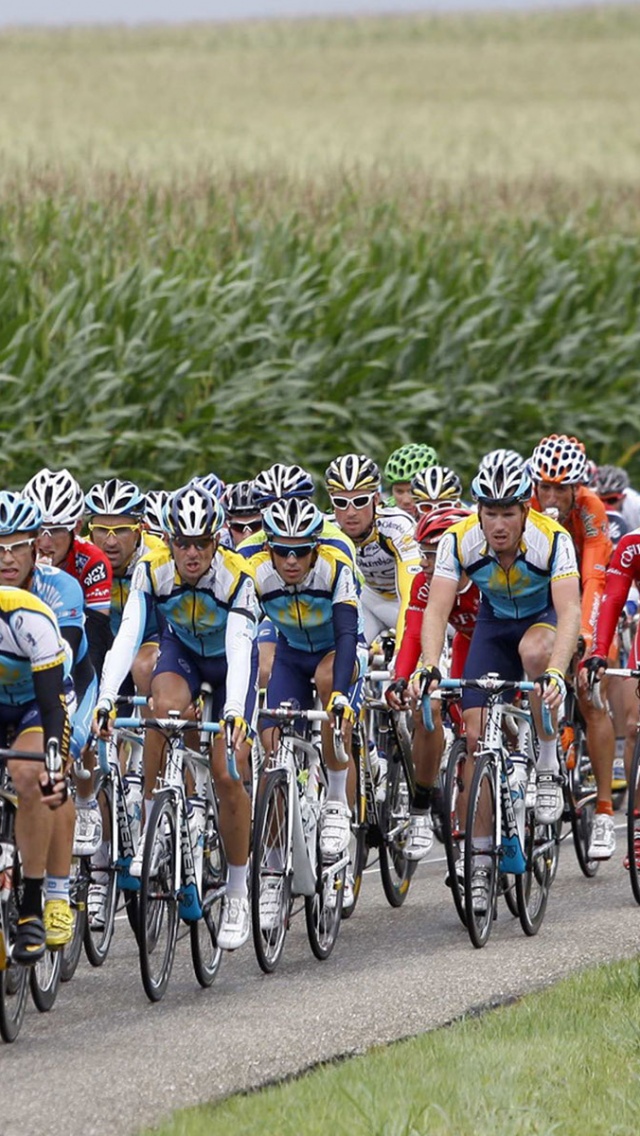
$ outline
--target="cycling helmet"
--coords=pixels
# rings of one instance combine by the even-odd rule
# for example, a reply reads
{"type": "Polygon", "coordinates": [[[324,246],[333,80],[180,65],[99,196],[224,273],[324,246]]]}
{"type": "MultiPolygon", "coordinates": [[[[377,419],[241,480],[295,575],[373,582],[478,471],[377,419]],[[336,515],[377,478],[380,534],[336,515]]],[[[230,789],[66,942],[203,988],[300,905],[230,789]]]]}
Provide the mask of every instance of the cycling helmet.
{"type": "Polygon", "coordinates": [[[444,532],[454,524],[470,515],[470,510],[463,508],[453,508],[435,510],[421,517],[416,527],[415,534],[415,539],[418,544],[437,544],[444,532]]]}
{"type": "Polygon", "coordinates": [[[433,465],[415,474],[411,481],[411,491],[415,502],[420,503],[424,502],[432,504],[441,503],[447,503],[456,504],[460,502],[462,490],[461,480],[453,470],[445,466],[433,465]]]}
{"type": "Polygon", "coordinates": [[[1,491],[0,496],[0,536],[12,535],[18,532],[37,532],[42,522],[42,516],[38,505],[30,499],[10,491],[1,491]]]}
{"type": "Polygon", "coordinates": [[[518,456],[505,456],[505,451],[500,449],[491,452],[482,459],[478,472],[471,485],[471,491],[474,499],[480,503],[505,505],[528,502],[532,494],[532,484],[530,476],[518,456]]]}
{"type": "Polygon", "coordinates": [[[374,461],[362,454],[351,453],[335,458],[325,471],[325,484],[329,494],[358,490],[365,492],[376,492],[380,489],[381,479],[379,468],[374,461]]]}
{"type": "Polygon", "coordinates": [[[144,520],[149,531],[153,533],[163,535],[166,531],[164,517],[164,509],[171,494],[165,490],[149,490],[145,496],[144,520]]]}
{"type": "Polygon", "coordinates": [[[314,541],[318,538],[323,526],[323,515],[315,504],[309,501],[294,499],[280,500],[273,503],[265,512],[263,516],[264,529],[268,540],[287,540],[291,538],[307,538],[314,541]]]}
{"type": "Polygon", "coordinates": [[[533,481],[543,481],[568,485],[575,485],[585,482],[588,474],[587,461],[584,445],[574,437],[553,434],[541,440],[534,450],[528,464],[533,481]]]}
{"type": "Polygon", "coordinates": [[[601,465],[596,471],[594,487],[599,496],[604,497],[622,495],[629,486],[629,478],[627,473],[623,468],[610,465],[601,465]]]}
{"type": "Polygon", "coordinates": [[[411,443],[399,448],[392,452],[387,461],[384,471],[384,478],[390,484],[409,481],[418,472],[437,463],[438,459],[436,451],[430,446],[425,444],[411,443]]]}
{"type": "Polygon", "coordinates": [[[297,465],[285,465],[281,463],[276,463],[267,469],[260,472],[254,480],[254,490],[255,498],[260,509],[264,508],[277,500],[286,500],[294,498],[310,498],[314,492],[314,483],[309,473],[297,465]]]}
{"type": "Polygon", "coordinates": [[[85,496],[85,508],[90,514],[121,515],[142,516],[145,506],[145,496],[137,486],[130,481],[112,478],[100,483],[94,484],[85,496]]]}
{"type": "Polygon", "coordinates": [[[188,484],[190,486],[199,486],[207,491],[218,500],[222,499],[225,489],[225,485],[224,481],[213,472],[202,476],[195,476],[191,478],[188,484]]]}
{"type": "Polygon", "coordinates": [[[479,470],[492,465],[499,460],[510,465],[522,467],[526,466],[526,461],[520,453],[514,450],[501,448],[496,450],[491,451],[483,456],[479,465],[479,470]],[[500,455],[499,459],[496,455],[500,455]]]}
{"type": "Polygon", "coordinates": [[[79,484],[66,468],[56,472],[43,468],[26,483],[22,494],[37,505],[40,511],[43,524],[59,526],[72,529],[84,514],[84,495],[79,484]]]}
{"type": "Polygon", "coordinates": [[[215,535],[224,523],[225,516],[223,506],[211,493],[197,485],[187,485],[171,494],[165,506],[164,515],[165,530],[172,536],[201,537],[215,535]]]}
{"type": "Polygon", "coordinates": [[[223,503],[226,509],[227,517],[232,518],[254,517],[259,513],[259,508],[254,491],[254,485],[252,481],[241,481],[227,487],[223,499],[223,503]]]}

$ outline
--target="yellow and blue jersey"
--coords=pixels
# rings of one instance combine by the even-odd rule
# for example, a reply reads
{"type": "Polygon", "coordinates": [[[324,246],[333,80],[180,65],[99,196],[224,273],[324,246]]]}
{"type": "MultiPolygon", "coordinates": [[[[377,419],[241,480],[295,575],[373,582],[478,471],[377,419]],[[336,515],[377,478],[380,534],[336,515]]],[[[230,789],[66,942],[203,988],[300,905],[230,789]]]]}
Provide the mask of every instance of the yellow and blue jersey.
{"type": "Polygon", "coordinates": [[[35,700],[33,674],[63,664],[66,678],[71,672],[71,656],[67,646],[62,638],[54,612],[39,597],[28,591],[9,587],[0,587],[0,704],[19,705],[35,700]]]}
{"type": "MultiPolygon", "coordinates": [[[[165,542],[159,537],[143,531],[138,545],[131,560],[126,567],[124,575],[120,577],[113,576],[111,590],[110,624],[113,635],[117,634],[122,619],[122,615],[131,589],[131,583],[135,569],[140,560],[151,553],[159,553],[167,548],[165,542]]],[[[155,610],[151,610],[148,615],[148,621],[143,633],[143,643],[158,635],[158,622],[155,610]]]]}

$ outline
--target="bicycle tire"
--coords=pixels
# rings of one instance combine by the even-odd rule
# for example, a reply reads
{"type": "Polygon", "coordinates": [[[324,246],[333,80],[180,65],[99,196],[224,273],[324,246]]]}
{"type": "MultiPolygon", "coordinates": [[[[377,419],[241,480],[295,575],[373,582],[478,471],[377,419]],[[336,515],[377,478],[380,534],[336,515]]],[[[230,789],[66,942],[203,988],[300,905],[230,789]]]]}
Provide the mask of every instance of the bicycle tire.
{"type": "Polygon", "coordinates": [[[515,918],[519,918],[519,908],[516,890],[516,875],[504,873],[499,873],[498,889],[498,893],[503,896],[506,905],[511,915],[515,918]]]}
{"type": "Polygon", "coordinates": [[[629,864],[629,872],[632,891],[636,903],[640,904],[640,868],[636,860],[635,845],[636,823],[640,831],[640,818],[635,815],[636,811],[635,800],[640,791],[640,732],[636,737],[631,765],[628,789],[627,816],[627,852],[629,864]]]}
{"type": "Polygon", "coordinates": [[[273,769],[263,774],[258,791],[258,799],[253,830],[251,866],[251,897],[253,942],[257,960],[264,973],[272,973],[278,965],[282,955],[289,923],[292,881],[288,865],[291,861],[289,845],[289,804],[287,775],[284,769],[273,769]],[[260,911],[261,899],[267,886],[277,892],[278,912],[274,919],[274,926],[264,927],[260,911]]]}
{"type": "Polygon", "coordinates": [[[44,955],[29,971],[29,980],[32,998],[37,1010],[42,1013],[48,1013],[52,1008],[56,1000],[61,981],[62,959],[62,950],[47,950],[44,955]]]}
{"type": "Polygon", "coordinates": [[[582,873],[588,878],[594,878],[600,865],[600,861],[589,859],[588,852],[594,820],[596,803],[595,788],[584,786],[584,765],[588,760],[584,731],[580,723],[575,723],[575,766],[569,771],[566,798],[571,824],[575,852],[582,873]]]}
{"type": "Polygon", "coordinates": [[[524,873],[515,876],[515,884],[518,912],[522,928],[526,935],[531,937],[537,934],[545,915],[551,885],[555,872],[553,871],[551,849],[557,849],[555,829],[555,825],[538,824],[535,819],[535,808],[531,806],[525,809],[524,828],[524,853],[527,867],[524,873]]]}
{"type": "Polygon", "coordinates": [[[86,918],[87,914],[86,907],[87,883],[84,877],[80,860],[74,857],[71,868],[70,889],[70,903],[74,913],[74,927],[72,939],[62,950],[61,975],[61,982],[65,983],[71,980],[77,968],[82,953],[86,918]]]}
{"type": "Polygon", "coordinates": [[[337,871],[329,864],[324,864],[321,856],[319,830],[316,836],[316,889],[314,895],[305,897],[305,918],[310,946],[315,957],[321,961],[327,959],[333,950],[340,929],[346,871],[346,865],[337,871]]]}
{"type": "Polygon", "coordinates": [[[386,794],[380,810],[380,821],[381,837],[379,853],[379,860],[381,879],[386,899],[392,907],[398,908],[405,902],[417,864],[404,856],[404,848],[410,813],[410,794],[411,776],[407,774],[402,753],[397,745],[391,744],[387,756],[388,765],[386,794]]]}
{"type": "Polygon", "coordinates": [[[450,749],[444,779],[442,809],[442,821],[443,839],[447,861],[448,881],[457,913],[462,923],[466,928],[466,914],[463,889],[456,869],[460,859],[460,845],[464,837],[465,822],[458,812],[458,803],[463,770],[467,758],[466,741],[462,738],[458,738],[453,743],[450,749]]]}
{"type": "Polygon", "coordinates": [[[214,802],[208,801],[205,817],[201,895],[203,907],[203,917],[190,925],[191,952],[192,962],[196,979],[204,989],[211,986],[218,972],[222,958],[222,950],[218,947],[217,939],[222,913],[222,905],[227,875],[227,866],[219,830],[217,810],[214,802]]]}
{"type": "MultiPolygon", "coordinates": [[[[91,927],[87,909],[84,924],[84,941],[85,953],[91,966],[98,968],[102,966],[108,955],[115,928],[115,919],[118,898],[117,875],[113,866],[114,862],[113,847],[110,841],[108,866],[99,875],[107,875],[104,927],[97,929],[91,927]]],[[[90,856],[82,859],[83,871],[87,881],[86,901],[88,906],[88,890],[95,881],[96,870],[92,865],[90,856]]],[[[106,809],[109,817],[113,816],[112,803],[113,788],[110,781],[104,781],[98,788],[98,792],[106,797],[106,809]]]]}
{"type": "Polygon", "coordinates": [[[362,744],[362,736],[359,730],[354,730],[353,739],[353,753],[356,770],[356,788],[353,819],[351,829],[350,856],[353,893],[353,903],[346,909],[343,904],[341,915],[342,919],[349,919],[354,913],[362,887],[363,876],[370,850],[370,832],[367,813],[367,806],[365,790],[363,782],[364,776],[363,762],[358,749],[362,744]]]}
{"type": "MultiPolygon", "coordinates": [[[[15,963],[0,971],[0,1035],[5,1042],[11,1043],[17,1039],[24,1018],[29,991],[29,970],[15,963]]],[[[10,938],[14,938],[18,915],[17,898],[21,877],[20,861],[16,850],[14,854],[12,891],[8,899],[8,909],[5,913],[4,927],[10,938]]]]}
{"type": "Polygon", "coordinates": [[[174,961],[179,921],[175,870],[177,833],[175,800],[172,793],[165,791],[155,797],[147,825],[139,895],[139,953],[141,976],[145,992],[152,1003],[160,1001],[166,992],[174,961]]]}
{"type": "Polygon", "coordinates": [[[494,842],[495,842],[496,800],[495,759],[488,752],[476,755],[474,772],[469,795],[466,830],[464,863],[465,873],[465,903],[466,925],[472,944],[478,949],[484,947],[491,933],[497,896],[498,876],[497,849],[481,849],[479,853],[486,857],[489,862],[486,866],[489,876],[488,900],[485,912],[474,911],[472,896],[472,881],[476,852],[473,835],[483,793],[488,795],[484,803],[483,816],[487,817],[487,806],[489,811],[494,842]]]}

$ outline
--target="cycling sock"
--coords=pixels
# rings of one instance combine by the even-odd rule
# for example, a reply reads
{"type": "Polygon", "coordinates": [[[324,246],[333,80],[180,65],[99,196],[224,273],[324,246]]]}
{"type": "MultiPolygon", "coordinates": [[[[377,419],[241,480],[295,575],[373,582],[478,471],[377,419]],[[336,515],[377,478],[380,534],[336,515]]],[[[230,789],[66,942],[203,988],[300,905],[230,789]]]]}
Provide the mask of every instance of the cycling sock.
{"type": "Polygon", "coordinates": [[[328,788],[327,793],[327,799],[335,802],[339,801],[347,804],[347,770],[334,771],[329,769],[327,773],[328,788]]]}
{"type": "Polygon", "coordinates": [[[75,800],[75,804],[76,810],[81,809],[87,809],[96,808],[98,803],[95,795],[85,798],[80,797],[77,793],[75,800]]]}
{"type": "Polygon", "coordinates": [[[46,880],[46,900],[60,900],[69,901],[69,876],[59,877],[47,875],[46,880]]]}
{"type": "Polygon", "coordinates": [[[248,893],[247,876],[247,863],[240,865],[236,865],[228,864],[227,891],[227,895],[242,898],[246,897],[248,893]]]}
{"type": "Polygon", "coordinates": [[[597,800],[596,809],[596,814],[602,814],[606,815],[613,816],[613,807],[612,802],[608,801],[597,800]]]}
{"type": "Polygon", "coordinates": [[[32,915],[42,919],[42,895],[44,882],[44,878],[31,878],[23,877],[23,893],[22,900],[20,904],[20,916],[24,918],[32,915]]]}
{"type": "Polygon", "coordinates": [[[555,738],[550,740],[539,739],[539,755],[537,765],[537,772],[549,772],[553,773],[558,772],[558,764],[556,742],[555,738]]]}
{"type": "Polygon", "coordinates": [[[415,791],[411,807],[412,811],[421,812],[426,812],[431,808],[434,790],[432,786],[426,786],[416,782],[415,791]]]}

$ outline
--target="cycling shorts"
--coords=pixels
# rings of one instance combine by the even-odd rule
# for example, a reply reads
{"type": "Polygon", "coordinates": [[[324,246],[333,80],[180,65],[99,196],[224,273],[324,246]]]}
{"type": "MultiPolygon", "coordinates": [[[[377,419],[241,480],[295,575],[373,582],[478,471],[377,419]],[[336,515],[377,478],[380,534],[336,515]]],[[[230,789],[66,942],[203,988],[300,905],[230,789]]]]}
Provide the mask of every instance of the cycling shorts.
{"type": "MultiPolygon", "coordinates": [[[[0,748],[7,748],[20,733],[43,729],[40,709],[35,699],[25,703],[17,704],[0,703],[0,748]]],[[[72,680],[68,677],[63,684],[68,714],[71,719],[76,708],[76,698],[72,680]]]]}
{"type": "MultiPolygon", "coordinates": [[[[266,705],[270,708],[274,708],[284,701],[293,701],[300,709],[311,709],[314,704],[315,693],[313,680],[317,667],[327,655],[327,651],[309,652],[301,651],[291,647],[281,635],[277,642],[272,670],[266,693],[266,705]]],[[[359,646],[354,680],[346,694],[357,718],[362,704],[364,679],[367,663],[367,649],[359,646]]]]}
{"type": "MultiPolygon", "coordinates": [[[[482,599],[466,662],[463,677],[469,679],[479,678],[488,673],[495,673],[504,679],[517,681],[523,678],[523,669],[519,648],[522,637],[529,628],[537,625],[555,628],[557,620],[555,610],[551,607],[537,613],[518,619],[501,619],[496,617],[487,603],[482,599]]],[[[464,690],[462,697],[463,709],[482,706],[487,702],[487,694],[480,690],[464,690]]]]}
{"type": "Polygon", "coordinates": [[[270,643],[275,644],[278,640],[279,633],[273,621],[266,616],[259,622],[258,633],[258,639],[259,643],[270,643]]]}
{"type": "MultiPolygon", "coordinates": [[[[176,674],[186,682],[193,700],[198,697],[203,682],[209,683],[212,688],[212,720],[222,719],[226,695],[227,660],[225,656],[200,656],[193,652],[172,633],[168,629],[161,637],[158,657],[152,678],[164,673],[176,674]]],[[[245,710],[245,718],[248,723],[253,723],[257,694],[258,654],[257,641],[254,641],[251,658],[251,674],[245,710]]]]}

